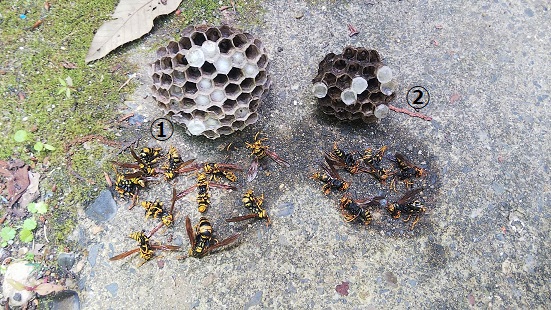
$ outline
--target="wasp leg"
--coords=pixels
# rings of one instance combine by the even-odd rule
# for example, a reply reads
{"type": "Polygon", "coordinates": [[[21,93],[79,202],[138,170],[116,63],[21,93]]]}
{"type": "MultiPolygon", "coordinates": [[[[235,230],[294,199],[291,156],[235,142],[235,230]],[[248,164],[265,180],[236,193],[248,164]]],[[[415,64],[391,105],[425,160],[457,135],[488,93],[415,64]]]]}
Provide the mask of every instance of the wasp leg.
{"type": "Polygon", "coordinates": [[[420,215],[417,215],[415,219],[412,223],[410,230],[413,230],[414,226],[416,225],[420,218],[420,215]]]}
{"type": "Polygon", "coordinates": [[[403,222],[408,222],[410,219],[412,215],[413,214],[409,214],[407,218],[408,219],[403,220],[403,222]]]}

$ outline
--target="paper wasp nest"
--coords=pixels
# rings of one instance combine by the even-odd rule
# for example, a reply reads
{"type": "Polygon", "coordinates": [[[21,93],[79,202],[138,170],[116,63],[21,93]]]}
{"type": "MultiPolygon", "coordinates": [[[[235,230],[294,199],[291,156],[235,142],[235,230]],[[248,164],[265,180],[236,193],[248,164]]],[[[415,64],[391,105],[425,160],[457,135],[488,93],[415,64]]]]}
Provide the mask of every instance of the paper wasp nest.
{"type": "Polygon", "coordinates": [[[212,139],[232,133],[256,122],[258,118],[257,110],[263,96],[267,91],[271,82],[267,73],[268,59],[261,42],[248,33],[244,33],[225,25],[220,27],[201,25],[185,27],[178,42],[172,41],[157,51],[157,60],[152,64],[153,94],[159,106],[165,109],[174,122],[186,126],[189,133],[193,135],[203,135],[212,139]]]}
{"type": "Polygon", "coordinates": [[[381,118],[386,117],[389,111],[388,104],[395,97],[394,90],[396,85],[392,78],[392,70],[383,64],[377,51],[363,48],[348,47],[345,48],[342,54],[337,55],[330,53],[320,62],[317,76],[313,80],[312,92],[318,99],[320,109],[327,114],[336,116],[340,120],[352,120],[361,119],[365,122],[372,123],[381,118]]]}

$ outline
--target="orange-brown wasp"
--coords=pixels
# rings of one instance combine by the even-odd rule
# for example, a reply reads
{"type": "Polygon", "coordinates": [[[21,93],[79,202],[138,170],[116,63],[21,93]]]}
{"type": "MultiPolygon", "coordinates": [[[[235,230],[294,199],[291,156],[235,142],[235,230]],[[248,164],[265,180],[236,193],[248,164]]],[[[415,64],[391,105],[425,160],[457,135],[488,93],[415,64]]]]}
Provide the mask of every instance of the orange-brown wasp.
{"type": "Polygon", "coordinates": [[[371,212],[366,207],[372,207],[379,206],[381,200],[385,198],[381,196],[359,200],[353,200],[349,195],[345,194],[340,200],[339,205],[341,213],[344,218],[346,222],[351,222],[355,221],[365,225],[369,225],[372,220],[371,212]]]}
{"type": "Polygon", "coordinates": [[[322,181],[324,184],[322,188],[323,194],[328,195],[331,191],[331,189],[336,189],[340,191],[345,191],[350,187],[350,183],[343,180],[334,167],[331,163],[325,162],[320,164],[321,168],[325,171],[325,173],[317,172],[313,174],[310,178],[316,180],[322,181]]]}
{"type": "Polygon", "coordinates": [[[269,146],[263,144],[263,141],[269,140],[266,137],[258,139],[260,132],[258,132],[254,137],[254,142],[250,143],[246,142],[246,147],[251,150],[251,155],[254,155],[253,160],[247,173],[247,181],[250,182],[256,177],[259,165],[261,164],[258,162],[266,157],[269,157],[277,163],[287,168],[290,167],[290,164],[273,151],[269,149],[269,146]]]}
{"type": "Polygon", "coordinates": [[[327,162],[335,167],[344,169],[350,173],[355,174],[359,172],[362,172],[359,160],[356,159],[354,152],[348,153],[344,151],[338,147],[336,142],[334,142],[333,148],[331,152],[325,152],[325,159],[327,162]]]}
{"type": "MultiPolygon", "coordinates": [[[[426,176],[426,171],[410,162],[405,156],[399,153],[395,153],[396,165],[400,170],[395,174],[398,179],[404,182],[406,188],[413,185],[412,178],[417,177],[422,177],[426,176]]],[[[395,180],[393,180],[392,188],[395,188],[395,180]]]]}
{"type": "Polygon", "coordinates": [[[422,213],[426,212],[426,209],[422,202],[414,199],[424,188],[419,188],[408,191],[397,202],[388,204],[386,208],[393,218],[400,218],[402,214],[406,214],[409,216],[403,221],[408,222],[412,216],[415,216],[410,229],[412,230],[416,224],[419,220],[422,213]]]}

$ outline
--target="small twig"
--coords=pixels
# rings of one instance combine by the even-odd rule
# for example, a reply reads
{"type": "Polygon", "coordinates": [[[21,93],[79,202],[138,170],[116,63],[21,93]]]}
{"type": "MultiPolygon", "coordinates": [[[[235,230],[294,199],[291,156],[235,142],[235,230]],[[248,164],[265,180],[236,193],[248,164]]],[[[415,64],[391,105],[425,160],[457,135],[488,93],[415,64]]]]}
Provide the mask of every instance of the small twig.
{"type": "Polygon", "coordinates": [[[48,223],[47,219],[45,222],[44,220],[44,239],[46,239],[46,242],[50,243],[50,240],[48,240],[48,234],[46,232],[46,224],[48,223]]]}
{"type": "Polygon", "coordinates": [[[119,87],[118,91],[119,91],[129,83],[135,76],[135,74],[131,74],[129,78],[119,87]]]}
{"type": "Polygon", "coordinates": [[[395,111],[393,112],[403,113],[408,115],[412,117],[417,117],[423,119],[427,121],[431,121],[432,119],[432,117],[416,112],[414,112],[404,109],[399,108],[389,104],[388,106],[390,110],[395,111]]]}
{"type": "Polygon", "coordinates": [[[119,123],[124,121],[134,116],[134,113],[129,113],[127,114],[122,116],[117,122],[119,122],[119,123]]]}

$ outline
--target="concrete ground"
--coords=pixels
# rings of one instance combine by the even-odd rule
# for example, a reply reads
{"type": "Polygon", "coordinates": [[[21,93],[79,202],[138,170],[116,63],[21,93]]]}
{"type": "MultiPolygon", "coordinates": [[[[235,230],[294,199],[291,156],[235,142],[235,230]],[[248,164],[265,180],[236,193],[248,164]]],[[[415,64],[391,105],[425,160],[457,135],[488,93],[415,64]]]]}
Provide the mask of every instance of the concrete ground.
{"type": "MultiPolygon", "coordinates": [[[[220,240],[238,231],[242,235],[236,245],[201,259],[176,260],[182,253],[157,252],[161,257],[139,267],[139,257],[110,262],[109,257],[133,248],[136,243],[126,236],[132,231],[152,228],[157,222],[145,221],[141,206],[129,211],[121,199],[114,219],[98,224],[83,215],[76,238],[89,249],[82,275],[80,296],[84,309],[190,309],[385,309],[546,308],[551,301],[550,190],[550,108],[551,18],[547,1],[496,1],[474,4],[470,1],[343,1],[315,3],[272,0],[265,3],[265,23],[256,29],[245,29],[261,39],[270,55],[272,87],[260,110],[260,122],[239,133],[213,141],[188,136],[179,128],[168,142],[157,143],[166,149],[170,144],[177,146],[184,158],[196,158],[200,161],[223,161],[227,154],[219,149],[233,141],[232,162],[248,167],[250,160],[243,144],[261,130],[270,140],[266,143],[292,164],[288,170],[269,162],[270,176],[260,172],[256,180],[233,191],[212,190],[213,204],[208,213],[220,240]],[[373,209],[374,222],[366,227],[345,223],[337,208],[340,194],[323,195],[320,184],[309,179],[325,151],[336,141],[346,150],[388,145],[390,150],[402,152],[429,171],[422,197],[428,209],[412,232],[407,223],[389,218],[384,209],[373,209]],[[376,49],[393,71],[399,86],[393,105],[407,110],[406,93],[412,86],[424,86],[430,93],[431,101],[421,112],[432,117],[432,122],[393,112],[378,125],[340,123],[318,112],[310,88],[320,60],[329,52],[341,53],[346,45],[376,49]],[[243,191],[251,187],[263,195],[273,223],[268,227],[260,220],[229,225],[222,220],[243,213],[240,201],[243,191]],[[347,24],[353,25],[360,33],[349,38],[347,24]]],[[[138,76],[142,85],[132,99],[149,121],[161,116],[150,95],[148,63],[154,61],[154,53],[142,52],[166,43],[170,35],[158,31],[144,39],[143,48],[128,52],[143,70],[138,76]]],[[[187,214],[196,222],[199,218],[193,193],[177,203],[176,228],[160,230],[152,239],[182,246],[186,252],[189,245],[183,224],[187,214]]],[[[387,193],[389,202],[399,196],[378,185],[368,176],[343,174],[352,184],[350,194],[357,198],[387,193]]],[[[168,203],[171,185],[162,182],[143,192],[143,198],[160,198],[168,203]]],[[[180,191],[193,184],[193,176],[178,178],[173,184],[180,191]]]]}

